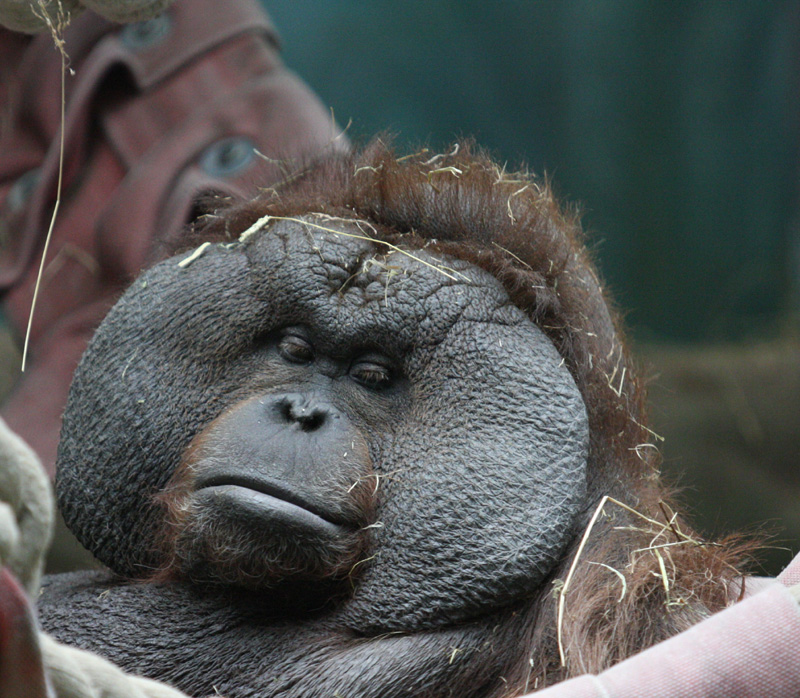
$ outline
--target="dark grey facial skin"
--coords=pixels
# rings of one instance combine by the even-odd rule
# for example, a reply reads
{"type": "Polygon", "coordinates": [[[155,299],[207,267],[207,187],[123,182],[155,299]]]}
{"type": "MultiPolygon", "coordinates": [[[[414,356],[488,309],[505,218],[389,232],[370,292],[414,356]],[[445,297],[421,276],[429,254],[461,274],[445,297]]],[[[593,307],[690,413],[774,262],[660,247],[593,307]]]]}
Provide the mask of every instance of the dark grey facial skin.
{"type": "MultiPolygon", "coordinates": [[[[271,695],[282,665],[298,676],[313,637],[375,638],[371,651],[364,644],[316,664],[313,689],[360,686],[351,675],[358,662],[376,663],[375,685],[355,695],[405,695],[384,689],[423,660],[432,683],[451,672],[445,655],[430,657],[382,634],[397,631],[460,646],[479,645],[498,612],[536,594],[574,534],[573,522],[584,504],[588,430],[584,404],[571,376],[548,338],[510,301],[498,280],[472,265],[418,250],[398,251],[364,239],[365,226],[311,214],[298,221],[277,221],[237,246],[212,246],[186,266],[168,259],[139,278],[104,321],[77,371],[64,421],[57,474],[59,503],[70,526],[93,553],[120,576],[146,577],[164,562],[153,541],[162,533],[164,512],[153,499],[194,454],[187,496],[213,518],[234,511],[232,531],[258,527],[261,536],[278,538],[296,552],[316,534],[308,509],[328,522],[366,531],[355,567],[340,575],[348,585],[314,617],[293,620],[293,606],[280,589],[292,586],[292,573],[266,570],[247,595],[246,611],[223,590],[185,583],[116,585],[98,602],[95,583],[53,580],[42,604],[42,623],[57,636],[90,647],[135,670],[172,681],[196,694],[214,684],[228,695],[271,695]],[[224,637],[226,647],[251,669],[232,679],[220,660],[207,668],[196,658],[188,672],[175,668],[185,645],[199,642],[205,652],[224,637]],[[321,405],[331,431],[299,429],[297,418],[268,417],[287,395],[295,405],[321,405]],[[347,482],[367,482],[370,503],[347,514],[347,482]],[[248,477],[289,488],[270,492],[304,511],[262,498],[248,477]],[[210,496],[209,485],[227,487],[236,476],[233,500],[210,496]],[[210,635],[197,630],[199,608],[217,623],[210,635]],[[98,624],[118,640],[111,649],[95,637],[98,624]],[[359,456],[330,457],[349,443],[358,444],[359,456]],[[269,435],[250,436],[261,419],[267,419],[269,435]],[[213,458],[196,455],[198,442],[213,452],[213,458]],[[158,626],[154,636],[144,636],[152,621],[158,626]]],[[[323,548],[329,529],[320,523],[318,541],[323,548]]],[[[305,695],[301,679],[286,695],[305,695]]],[[[313,573],[305,574],[303,590],[314,589],[313,573]]]]}

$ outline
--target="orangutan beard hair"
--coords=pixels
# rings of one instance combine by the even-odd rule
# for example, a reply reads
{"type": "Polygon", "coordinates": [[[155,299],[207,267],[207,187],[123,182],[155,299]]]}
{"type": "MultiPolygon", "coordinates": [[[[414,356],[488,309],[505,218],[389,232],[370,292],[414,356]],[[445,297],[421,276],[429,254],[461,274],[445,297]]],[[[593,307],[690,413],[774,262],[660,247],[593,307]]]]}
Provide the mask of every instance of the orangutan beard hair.
{"type": "Polygon", "coordinates": [[[307,582],[317,580],[352,580],[360,567],[370,543],[370,528],[367,524],[374,515],[374,487],[367,478],[347,486],[349,506],[358,511],[358,519],[365,523],[361,528],[344,531],[340,537],[323,539],[313,535],[281,535],[268,526],[258,526],[243,520],[239,513],[219,506],[209,507],[201,501],[196,490],[191,466],[183,465],[171,482],[155,499],[166,509],[165,524],[159,536],[159,547],[165,561],[161,571],[155,575],[155,580],[182,578],[201,584],[232,585],[246,589],[270,588],[287,581],[307,582]]]}

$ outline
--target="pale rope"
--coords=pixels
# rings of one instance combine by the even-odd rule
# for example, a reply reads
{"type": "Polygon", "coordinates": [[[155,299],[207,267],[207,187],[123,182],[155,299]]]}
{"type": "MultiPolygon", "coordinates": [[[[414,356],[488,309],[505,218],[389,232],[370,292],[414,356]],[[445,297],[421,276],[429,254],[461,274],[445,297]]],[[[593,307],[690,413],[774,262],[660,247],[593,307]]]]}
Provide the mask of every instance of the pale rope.
{"type": "Polygon", "coordinates": [[[57,698],[188,698],[184,693],[159,682],[127,674],[110,662],[94,654],[58,643],[43,632],[40,637],[42,653],[49,680],[57,698]]]}
{"type": "Polygon", "coordinates": [[[0,564],[9,568],[25,589],[31,599],[37,597],[45,555],[50,543],[54,507],[50,484],[37,456],[24,441],[8,428],[4,421],[0,418],[0,564]]]}
{"type": "MultiPolygon", "coordinates": [[[[31,599],[37,597],[45,555],[49,544],[53,517],[53,499],[49,482],[35,453],[0,418],[0,566],[6,566],[21,581],[31,599]]],[[[186,694],[158,682],[127,674],[108,661],[88,652],[60,644],[45,634],[39,633],[40,647],[53,698],[187,698],[186,694]]]]}

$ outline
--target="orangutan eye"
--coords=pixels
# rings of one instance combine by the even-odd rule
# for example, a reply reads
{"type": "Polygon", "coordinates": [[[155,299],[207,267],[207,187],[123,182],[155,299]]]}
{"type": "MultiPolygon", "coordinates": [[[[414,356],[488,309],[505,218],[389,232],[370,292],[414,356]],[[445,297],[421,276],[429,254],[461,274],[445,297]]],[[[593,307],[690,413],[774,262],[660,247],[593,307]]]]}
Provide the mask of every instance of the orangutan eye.
{"type": "Polygon", "coordinates": [[[300,364],[308,364],[314,360],[314,351],[312,345],[305,339],[297,335],[287,334],[282,337],[278,345],[278,350],[282,357],[290,362],[300,364]]]}
{"type": "Polygon", "coordinates": [[[350,375],[355,381],[368,388],[373,389],[379,389],[387,387],[392,383],[392,371],[387,365],[371,360],[359,360],[352,365],[350,371],[350,375]]]}

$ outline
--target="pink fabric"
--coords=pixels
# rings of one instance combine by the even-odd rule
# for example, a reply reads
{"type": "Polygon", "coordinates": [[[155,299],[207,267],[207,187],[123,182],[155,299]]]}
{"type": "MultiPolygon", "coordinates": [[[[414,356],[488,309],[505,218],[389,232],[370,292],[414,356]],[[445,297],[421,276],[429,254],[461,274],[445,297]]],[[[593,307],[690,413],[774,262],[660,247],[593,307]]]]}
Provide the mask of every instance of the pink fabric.
{"type": "Polygon", "coordinates": [[[650,698],[798,698],[800,694],[800,607],[785,586],[800,582],[800,555],[778,577],[779,582],[713,616],[683,633],[626,660],[597,676],[581,676],[535,694],[537,698],[635,698],[643,696],[650,698]]]}
{"type": "Polygon", "coordinates": [[[800,553],[793,560],[780,574],[777,578],[777,581],[788,587],[800,584],[800,553]]]}

